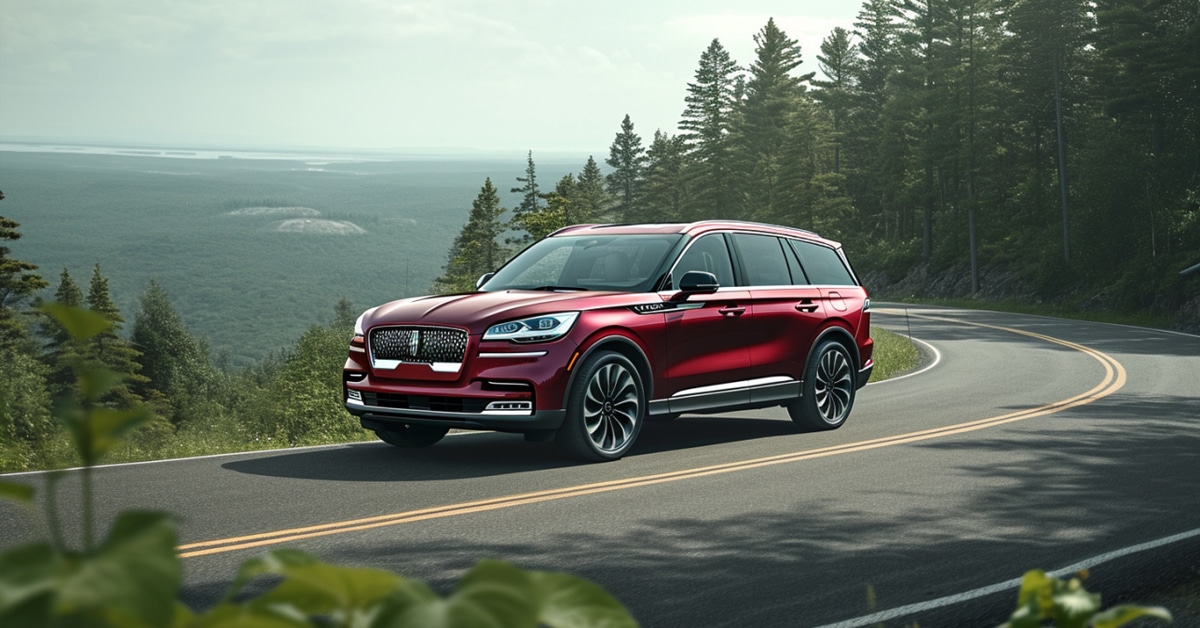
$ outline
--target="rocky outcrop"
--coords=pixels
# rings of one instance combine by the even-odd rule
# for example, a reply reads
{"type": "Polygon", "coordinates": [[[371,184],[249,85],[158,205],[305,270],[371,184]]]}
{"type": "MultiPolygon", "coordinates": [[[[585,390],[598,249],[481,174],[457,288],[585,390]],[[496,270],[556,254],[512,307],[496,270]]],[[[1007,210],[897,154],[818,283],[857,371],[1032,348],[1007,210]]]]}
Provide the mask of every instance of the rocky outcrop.
{"type": "Polygon", "coordinates": [[[955,266],[938,271],[931,271],[927,263],[914,266],[904,277],[894,278],[884,272],[870,272],[863,275],[864,283],[873,296],[883,299],[943,299],[974,298],[982,300],[1027,300],[1031,302],[1040,302],[1031,286],[1015,272],[1001,266],[986,266],[980,269],[980,291],[973,295],[971,289],[971,275],[969,266],[955,266]]]}

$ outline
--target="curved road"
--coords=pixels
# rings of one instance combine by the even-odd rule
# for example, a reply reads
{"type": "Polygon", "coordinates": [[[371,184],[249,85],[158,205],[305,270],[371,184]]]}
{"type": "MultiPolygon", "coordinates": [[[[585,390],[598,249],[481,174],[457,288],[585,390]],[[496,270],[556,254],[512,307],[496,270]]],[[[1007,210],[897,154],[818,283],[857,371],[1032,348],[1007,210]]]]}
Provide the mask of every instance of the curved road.
{"type": "MultiPolygon", "coordinates": [[[[428,581],[444,593],[477,558],[498,556],[527,568],[568,571],[592,579],[622,599],[644,626],[997,625],[1015,607],[1015,579],[1028,569],[1091,568],[1090,589],[1104,593],[1106,603],[1155,601],[1155,592],[1200,577],[1200,337],[1146,329],[1000,313],[877,304],[875,322],[928,343],[939,358],[924,372],[862,389],[848,424],[833,433],[797,434],[782,408],[648,424],[631,454],[618,463],[581,466],[562,459],[552,445],[526,444],[520,436],[490,433],[454,435],[428,450],[403,451],[375,443],[266,452],[101,468],[96,475],[102,522],[122,508],[166,509],[179,514],[187,600],[204,608],[222,594],[240,562],[266,548],[288,545],[312,551],[332,563],[376,566],[428,581]]],[[[14,507],[0,507],[4,547],[33,537],[33,527],[14,507]]],[[[76,481],[69,476],[60,489],[64,504],[73,504],[76,481]]],[[[41,485],[43,474],[9,476],[41,485]]],[[[1181,626],[1199,618],[1174,611],[1181,626]]]]}

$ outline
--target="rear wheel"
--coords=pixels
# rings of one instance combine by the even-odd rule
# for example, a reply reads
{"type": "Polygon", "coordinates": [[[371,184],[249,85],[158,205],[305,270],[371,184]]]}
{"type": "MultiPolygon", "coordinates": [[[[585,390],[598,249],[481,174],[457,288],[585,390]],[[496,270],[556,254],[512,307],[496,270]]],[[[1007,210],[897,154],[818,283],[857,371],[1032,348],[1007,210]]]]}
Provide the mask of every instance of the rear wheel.
{"type": "Polygon", "coordinates": [[[396,447],[411,448],[427,447],[441,440],[448,433],[449,428],[425,425],[403,424],[391,429],[376,429],[375,432],[381,440],[396,447]]]}
{"type": "Polygon", "coordinates": [[[556,436],[557,442],[574,457],[590,461],[606,461],[619,459],[631,448],[639,433],[645,418],[645,394],[636,367],[623,355],[613,352],[598,352],[585,362],[568,392],[566,417],[556,436]]]}
{"type": "Polygon", "coordinates": [[[793,421],[805,429],[816,431],[836,429],[844,423],[852,408],[856,391],[853,363],[849,353],[841,343],[827,339],[812,353],[806,366],[803,387],[803,395],[788,405],[789,414],[793,421]]]}

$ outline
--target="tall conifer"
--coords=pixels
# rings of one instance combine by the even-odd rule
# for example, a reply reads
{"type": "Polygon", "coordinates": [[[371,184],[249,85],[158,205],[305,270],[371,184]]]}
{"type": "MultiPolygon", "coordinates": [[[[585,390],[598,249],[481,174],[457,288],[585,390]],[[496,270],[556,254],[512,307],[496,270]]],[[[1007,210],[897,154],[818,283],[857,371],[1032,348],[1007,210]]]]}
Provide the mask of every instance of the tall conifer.
{"type": "Polygon", "coordinates": [[[692,83],[688,83],[684,111],[679,125],[683,139],[695,164],[691,185],[694,191],[688,218],[705,219],[732,217],[737,190],[734,178],[730,134],[733,127],[741,90],[740,69],[718,39],[714,39],[702,54],[692,83]]]}
{"type": "Polygon", "coordinates": [[[621,129],[616,135],[610,147],[610,155],[606,162],[614,170],[607,176],[608,190],[617,200],[616,212],[620,219],[628,221],[628,216],[635,212],[637,197],[642,179],[645,159],[645,153],[640,137],[634,131],[634,126],[630,116],[626,114],[621,124],[621,129]]]}

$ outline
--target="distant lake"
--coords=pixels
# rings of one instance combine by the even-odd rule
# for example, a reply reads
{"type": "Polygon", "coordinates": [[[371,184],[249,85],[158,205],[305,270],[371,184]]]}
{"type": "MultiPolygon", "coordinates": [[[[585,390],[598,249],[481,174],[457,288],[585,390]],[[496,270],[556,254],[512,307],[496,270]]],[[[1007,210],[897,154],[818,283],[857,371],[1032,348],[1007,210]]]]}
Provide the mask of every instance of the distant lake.
{"type": "MultiPolygon", "coordinates": [[[[331,152],[288,153],[176,148],[129,148],[0,144],[0,215],[19,221],[22,239],[8,244],[15,258],[33,262],[52,287],[43,295],[49,299],[65,266],[86,295],[94,263],[99,262],[129,333],[140,297],[151,277],[163,285],[191,331],[209,340],[215,354],[225,353],[233,365],[245,365],[272,351],[285,348],[309,326],[330,320],[336,301],[345,295],[361,310],[400,297],[424,294],[443,269],[450,245],[464,223],[474,199],[488,176],[500,191],[505,208],[519,205],[519,195],[508,193],[526,169],[524,152],[507,158],[358,156],[331,152]]],[[[539,186],[548,191],[564,174],[581,170],[586,158],[539,160],[535,153],[539,186]]]]}

